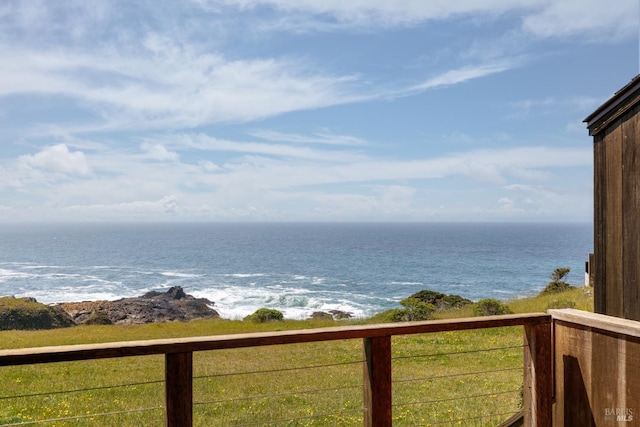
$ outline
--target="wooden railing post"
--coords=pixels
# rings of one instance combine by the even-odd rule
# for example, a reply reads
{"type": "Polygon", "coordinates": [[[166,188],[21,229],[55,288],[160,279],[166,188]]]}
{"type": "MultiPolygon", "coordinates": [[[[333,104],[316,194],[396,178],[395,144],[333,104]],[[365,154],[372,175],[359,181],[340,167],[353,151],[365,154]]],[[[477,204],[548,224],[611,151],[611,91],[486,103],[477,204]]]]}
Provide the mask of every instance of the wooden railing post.
{"type": "Polygon", "coordinates": [[[192,364],[192,352],[185,352],[181,353],[167,353],[165,356],[165,402],[166,408],[165,425],[168,427],[192,427],[193,423],[193,391],[192,381],[193,377],[192,364]]]}
{"type": "Polygon", "coordinates": [[[391,384],[392,380],[391,369],[391,336],[381,336],[383,337],[367,338],[364,339],[364,389],[363,393],[364,397],[364,427],[390,427],[392,424],[392,389],[391,384]]]}
{"type": "Polygon", "coordinates": [[[551,323],[542,323],[524,326],[524,414],[525,427],[551,427],[552,421],[553,383],[552,354],[551,323]]]}

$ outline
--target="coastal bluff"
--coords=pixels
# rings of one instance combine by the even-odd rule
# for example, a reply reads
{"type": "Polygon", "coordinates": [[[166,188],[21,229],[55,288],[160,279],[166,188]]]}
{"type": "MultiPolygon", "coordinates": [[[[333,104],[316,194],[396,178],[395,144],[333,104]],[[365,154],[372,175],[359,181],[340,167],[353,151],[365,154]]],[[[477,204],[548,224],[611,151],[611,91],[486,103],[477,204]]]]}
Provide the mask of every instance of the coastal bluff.
{"type": "Polygon", "coordinates": [[[185,293],[181,287],[175,286],[164,292],[152,291],[138,297],[124,298],[112,301],[105,300],[76,302],[68,302],[51,305],[40,303],[32,298],[26,298],[4,297],[0,298],[0,330],[27,330],[48,329],[86,324],[123,325],[131,325],[178,321],[187,321],[204,318],[210,319],[219,317],[218,312],[212,308],[213,302],[205,298],[197,298],[185,293]]]}

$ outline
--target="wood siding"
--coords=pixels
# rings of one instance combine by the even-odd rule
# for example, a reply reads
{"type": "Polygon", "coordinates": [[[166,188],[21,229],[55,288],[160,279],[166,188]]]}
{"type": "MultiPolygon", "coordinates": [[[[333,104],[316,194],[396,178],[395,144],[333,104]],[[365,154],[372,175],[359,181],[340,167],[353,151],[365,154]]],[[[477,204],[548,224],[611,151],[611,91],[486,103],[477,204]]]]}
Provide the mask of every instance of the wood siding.
{"type": "Polygon", "coordinates": [[[640,106],[636,105],[610,123],[594,136],[594,247],[595,261],[593,267],[595,312],[636,320],[640,320],[640,161],[640,106]]]}

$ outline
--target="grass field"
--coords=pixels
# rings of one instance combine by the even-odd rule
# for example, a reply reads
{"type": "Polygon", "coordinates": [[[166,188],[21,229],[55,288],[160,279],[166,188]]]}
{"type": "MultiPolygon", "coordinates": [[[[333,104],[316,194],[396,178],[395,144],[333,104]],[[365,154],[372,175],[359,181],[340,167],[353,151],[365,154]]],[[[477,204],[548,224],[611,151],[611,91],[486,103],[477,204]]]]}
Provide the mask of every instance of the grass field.
{"type": "MultiPolygon", "coordinates": [[[[194,353],[194,424],[200,426],[250,425],[303,426],[362,426],[362,342],[358,340],[338,341],[194,353]]],[[[494,426],[522,407],[522,327],[401,336],[392,338],[394,423],[398,426],[434,425],[494,426]]],[[[138,357],[0,368],[0,425],[33,425],[32,420],[53,420],[36,425],[57,426],[156,426],[164,423],[164,358],[160,356],[138,357]]],[[[311,328],[362,323],[367,321],[292,321],[264,324],[224,320],[212,320],[124,327],[118,326],[84,326],[44,331],[0,331],[0,349],[14,348],[253,332],[311,328]]],[[[568,292],[509,302],[509,307],[517,313],[545,311],[549,308],[567,306],[592,311],[593,300],[582,288],[568,292]]],[[[471,317],[471,309],[466,308],[438,314],[439,318],[471,317]]]]}

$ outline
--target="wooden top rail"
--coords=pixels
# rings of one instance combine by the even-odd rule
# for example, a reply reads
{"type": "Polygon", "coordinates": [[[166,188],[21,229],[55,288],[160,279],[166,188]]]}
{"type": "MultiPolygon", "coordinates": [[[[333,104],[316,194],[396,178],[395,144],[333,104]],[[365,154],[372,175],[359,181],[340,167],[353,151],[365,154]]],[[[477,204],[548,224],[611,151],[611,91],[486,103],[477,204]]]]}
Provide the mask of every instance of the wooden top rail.
{"type": "Polygon", "coordinates": [[[551,323],[551,316],[543,313],[532,313],[444,320],[352,326],[242,334],[133,341],[61,346],[41,347],[21,349],[0,350],[0,366],[6,366],[96,359],[135,356],[179,353],[284,344],[288,344],[388,336],[513,326],[545,324],[551,323]]]}
{"type": "Polygon", "coordinates": [[[554,309],[548,311],[554,320],[581,325],[595,329],[636,337],[640,337],[640,322],[632,320],[605,315],[573,309],[554,309]]]}

